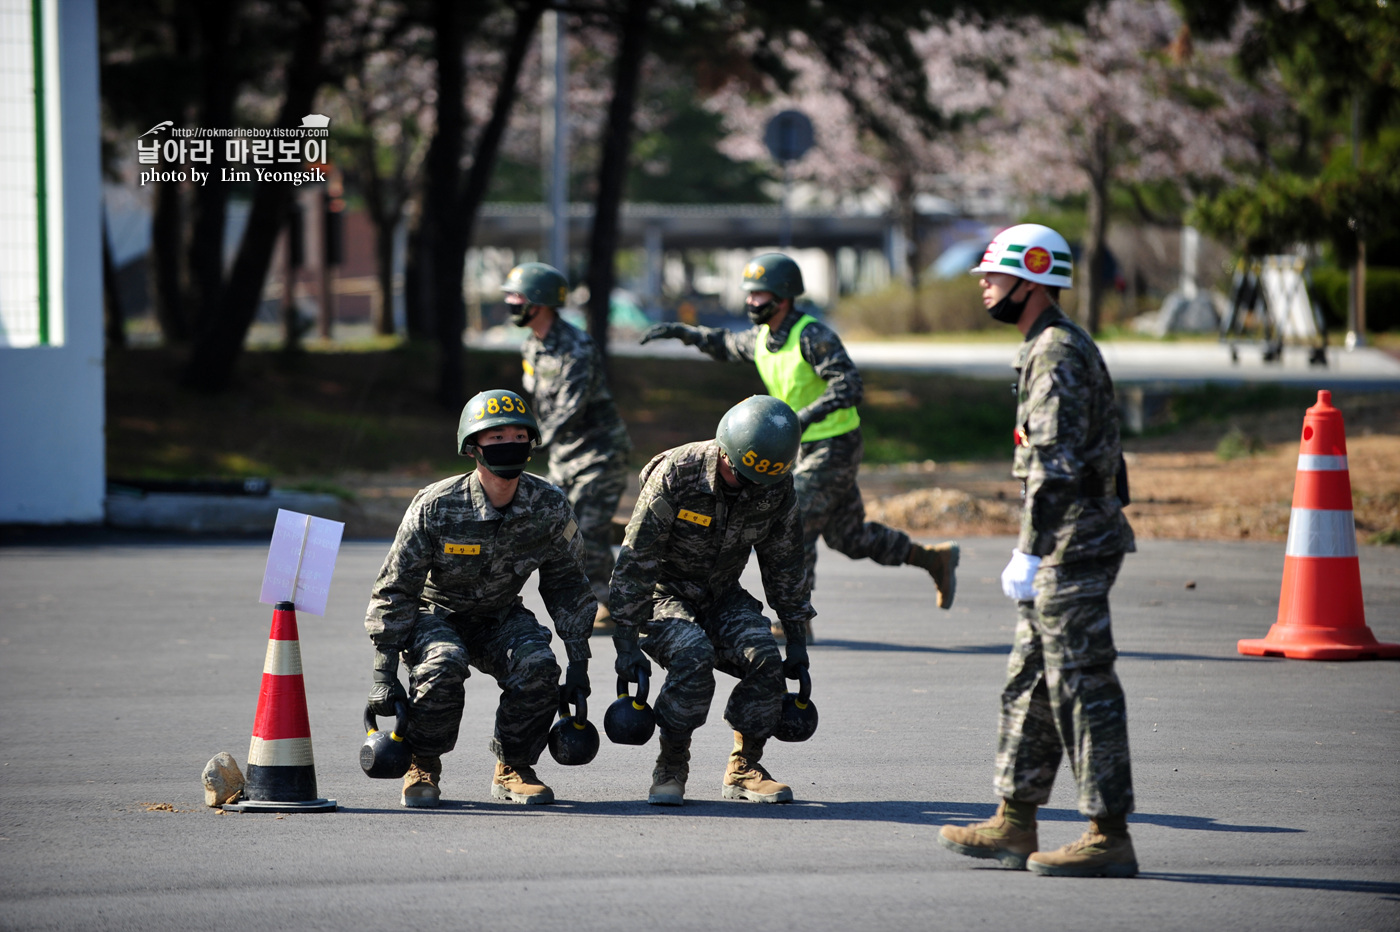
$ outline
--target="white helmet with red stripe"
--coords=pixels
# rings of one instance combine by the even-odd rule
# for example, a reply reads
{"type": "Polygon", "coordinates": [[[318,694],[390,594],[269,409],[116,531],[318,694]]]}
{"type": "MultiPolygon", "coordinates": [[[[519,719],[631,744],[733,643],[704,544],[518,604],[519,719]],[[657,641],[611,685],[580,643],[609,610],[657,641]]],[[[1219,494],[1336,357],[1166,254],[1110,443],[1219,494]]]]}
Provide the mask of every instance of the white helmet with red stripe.
{"type": "Polygon", "coordinates": [[[980,275],[989,272],[999,272],[1049,286],[1068,289],[1072,287],[1072,258],[1069,246],[1065,238],[1051,228],[1038,224],[1028,223],[1014,226],[1000,232],[989,244],[980,263],[970,273],[980,275]]]}

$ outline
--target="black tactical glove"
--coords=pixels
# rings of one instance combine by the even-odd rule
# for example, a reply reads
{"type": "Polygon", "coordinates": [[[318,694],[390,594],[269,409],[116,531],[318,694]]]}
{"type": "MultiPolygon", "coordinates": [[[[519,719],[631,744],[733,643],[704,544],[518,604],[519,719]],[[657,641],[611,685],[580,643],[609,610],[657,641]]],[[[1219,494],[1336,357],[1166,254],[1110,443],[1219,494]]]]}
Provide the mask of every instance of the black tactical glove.
{"type": "Polygon", "coordinates": [[[615,665],[615,671],[618,676],[632,682],[636,682],[638,669],[650,676],[652,671],[650,663],[639,647],[638,640],[638,629],[634,626],[627,626],[619,624],[613,639],[617,654],[615,665]]]}
{"type": "Polygon", "coordinates": [[[700,341],[700,333],[697,327],[681,323],[662,323],[654,325],[646,330],[640,339],[640,343],[644,344],[656,339],[677,339],[688,345],[697,345],[700,341]]]}
{"type": "Polygon", "coordinates": [[[391,717],[396,715],[396,703],[401,701],[407,704],[408,697],[397,676],[399,656],[397,651],[378,649],[374,659],[373,685],[367,700],[367,706],[372,714],[378,716],[391,717]]]}
{"type": "Polygon", "coordinates": [[[567,665],[564,681],[560,688],[560,703],[575,707],[579,700],[588,697],[591,693],[588,672],[588,659],[570,661],[567,665]]]}
{"type": "Polygon", "coordinates": [[[809,668],[809,659],[806,645],[802,642],[798,642],[789,637],[786,647],[786,659],[783,665],[784,678],[789,679],[798,679],[800,672],[809,668]]]}

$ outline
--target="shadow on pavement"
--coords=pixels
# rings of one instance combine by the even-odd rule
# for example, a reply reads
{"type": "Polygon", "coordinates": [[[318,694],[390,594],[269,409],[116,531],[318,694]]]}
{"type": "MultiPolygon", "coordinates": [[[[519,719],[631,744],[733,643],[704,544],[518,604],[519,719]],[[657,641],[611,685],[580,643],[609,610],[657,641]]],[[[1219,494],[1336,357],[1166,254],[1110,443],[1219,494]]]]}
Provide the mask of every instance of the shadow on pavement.
{"type": "MultiPolygon", "coordinates": [[[[1145,824],[1184,830],[1241,833],[1301,833],[1302,829],[1272,826],[1239,825],[1219,822],[1209,817],[1134,812],[1129,818],[1129,827],[1145,824]]],[[[998,807],[994,804],[950,805],[944,803],[945,809],[932,813],[937,816],[946,817],[951,821],[980,821],[993,817],[998,807]]],[[[1037,812],[1037,820],[1041,822],[1086,822],[1087,818],[1075,810],[1057,809],[1041,807],[1037,812]]]]}
{"type": "Polygon", "coordinates": [[[1400,896],[1400,883],[1391,882],[1310,878],[1272,877],[1161,872],[1140,872],[1138,880],[1154,880],[1181,883],[1234,886],[1250,886],[1320,890],[1338,892],[1368,893],[1391,896],[1400,896]]]}
{"type": "MultiPolygon", "coordinates": [[[[1011,643],[946,647],[826,638],[819,636],[817,641],[811,645],[815,649],[827,648],[860,652],[896,652],[975,655],[1008,655],[1011,650],[1011,643]]],[[[1162,653],[1142,651],[1123,650],[1119,652],[1119,659],[1154,661],[1183,661],[1241,663],[1253,662],[1258,659],[1240,656],[1203,655],[1169,652],[1162,653]]]]}
{"type": "Polygon", "coordinates": [[[811,646],[816,649],[829,648],[854,651],[876,651],[951,654],[991,654],[1004,655],[1010,652],[1012,646],[1008,643],[944,648],[927,646],[826,638],[819,635],[816,642],[811,646]]]}
{"type": "Polygon", "coordinates": [[[1238,663],[1246,663],[1255,662],[1257,658],[1246,657],[1238,655],[1232,656],[1186,654],[1182,653],[1159,653],[1142,651],[1120,650],[1118,659],[1125,659],[1155,661],[1188,661],[1238,663]]]}
{"type": "MultiPolygon", "coordinates": [[[[527,806],[495,801],[445,799],[437,809],[409,810],[398,806],[372,807],[340,806],[340,812],[367,815],[411,814],[426,817],[437,815],[496,815],[507,817],[558,815],[570,817],[671,816],[685,818],[793,819],[826,822],[862,821],[934,826],[946,823],[967,823],[986,820],[996,813],[996,804],[935,801],[819,801],[798,799],[789,804],[769,805],[721,799],[708,794],[698,797],[687,797],[683,807],[651,806],[640,800],[585,801],[562,799],[549,806],[527,806]]],[[[1285,827],[1224,824],[1207,817],[1133,813],[1129,824],[1146,824],[1193,831],[1248,833],[1295,833],[1303,830],[1285,827]]],[[[1041,822],[1083,823],[1086,818],[1074,810],[1041,808],[1036,815],[1041,822]]]]}

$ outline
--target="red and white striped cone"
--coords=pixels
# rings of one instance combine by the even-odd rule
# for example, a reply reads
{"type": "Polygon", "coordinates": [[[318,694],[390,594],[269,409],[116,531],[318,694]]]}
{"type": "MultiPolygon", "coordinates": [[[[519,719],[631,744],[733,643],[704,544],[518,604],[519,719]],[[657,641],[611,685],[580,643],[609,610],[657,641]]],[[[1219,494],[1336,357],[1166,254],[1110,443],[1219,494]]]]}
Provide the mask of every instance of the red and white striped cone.
{"type": "Polygon", "coordinates": [[[325,812],[337,809],[336,801],[317,797],[316,781],[294,603],[278,602],[275,607],[245,775],[244,799],[224,806],[225,810],[261,812],[325,812]]]}
{"type": "Polygon", "coordinates": [[[1239,640],[1237,647],[1240,654],[1310,660],[1342,660],[1400,658],[1400,644],[1379,643],[1365,622],[1346,448],[1344,422],[1341,412],[1331,404],[1330,391],[1319,391],[1317,404],[1306,411],[1292,507],[1277,620],[1265,638],[1239,640]]]}

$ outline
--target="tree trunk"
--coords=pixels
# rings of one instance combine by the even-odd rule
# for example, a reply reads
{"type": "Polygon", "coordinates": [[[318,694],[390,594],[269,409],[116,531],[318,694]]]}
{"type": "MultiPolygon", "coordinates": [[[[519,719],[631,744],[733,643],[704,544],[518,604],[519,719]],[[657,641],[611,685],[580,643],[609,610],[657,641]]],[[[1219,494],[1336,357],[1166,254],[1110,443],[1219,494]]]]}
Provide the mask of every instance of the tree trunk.
{"type": "Polygon", "coordinates": [[[104,330],[107,350],[123,350],[127,344],[125,332],[125,317],[118,285],[117,273],[112,254],[105,210],[101,211],[102,239],[104,330]]]}
{"type": "MultiPolygon", "coordinates": [[[[224,231],[227,211],[228,185],[221,183],[206,183],[193,189],[192,226],[188,250],[189,285],[186,302],[192,333],[197,337],[204,329],[222,291],[224,231]]],[[[228,59],[233,37],[233,25],[238,2],[200,4],[198,12],[202,56],[201,67],[202,99],[198,124],[205,127],[226,127],[232,124],[236,89],[228,59]]],[[[215,158],[221,157],[220,140],[211,140],[215,158]]]]}
{"type": "Polygon", "coordinates": [[[910,289],[910,301],[908,331],[912,333],[927,333],[931,328],[924,314],[920,289],[920,271],[918,265],[918,232],[917,213],[914,201],[916,193],[913,173],[906,170],[899,170],[895,180],[896,217],[904,240],[906,279],[910,289]]]}
{"type": "Polygon", "coordinates": [[[155,314],[165,342],[171,345],[183,345],[190,340],[190,331],[185,311],[181,270],[181,244],[182,214],[181,193],[178,182],[161,182],[156,185],[154,198],[151,233],[151,279],[155,314]]]}
{"type": "Polygon", "coordinates": [[[437,0],[434,6],[435,54],[437,69],[437,118],[435,135],[426,158],[427,181],[423,198],[423,224],[419,243],[425,293],[419,296],[439,351],[437,401],[448,409],[460,407],[463,397],[464,368],[462,334],[465,324],[465,303],[462,295],[460,255],[465,247],[460,245],[459,224],[455,211],[461,188],[461,163],[466,125],[464,47],[466,33],[464,11],[458,0],[437,0]]]}
{"type": "Polygon", "coordinates": [[[1101,123],[1095,130],[1092,146],[1087,212],[1087,228],[1085,248],[1084,299],[1079,315],[1081,325],[1092,335],[1100,330],[1105,260],[1104,254],[1108,213],[1108,192],[1111,169],[1110,158],[1110,127],[1101,123]]]}
{"type": "Polygon", "coordinates": [[[393,269],[395,254],[395,236],[400,210],[396,211],[393,219],[383,218],[375,222],[375,249],[377,265],[376,275],[379,299],[372,307],[371,321],[373,333],[380,335],[392,335],[395,331],[393,309],[393,269]]]}
{"type": "Polygon", "coordinates": [[[393,309],[393,270],[395,254],[395,236],[403,214],[404,200],[402,193],[404,180],[401,168],[396,170],[391,178],[383,178],[376,169],[377,146],[372,136],[367,134],[359,143],[355,150],[359,170],[366,183],[366,208],[373,229],[378,298],[371,306],[371,331],[378,335],[391,335],[395,332],[393,309]]]}
{"type": "MultiPolygon", "coordinates": [[[[230,275],[224,284],[215,314],[199,337],[186,364],[183,382],[193,388],[214,393],[226,389],[259,305],[277,235],[288,210],[293,189],[285,184],[263,183],[255,193],[246,228],[230,275]]],[[[298,127],[302,115],[310,112],[323,73],[321,59],[327,16],[327,0],[302,0],[302,16],[288,66],[287,91],[275,126],[298,127]]]]}
{"type": "Polygon", "coordinates": [[[431,320],[428,311],[430,289],[427,285],[427,268],[425,238],[425,213],[427,209],[424,203],[418,213],[417,219],[408,232],[406,247],[404,281],[405,303],[405,331],[410,340],[425,340],[430,336],[431,320]]]}
{"type": "Polygon", "coordinates": [[[624,14],[622,38],[616,64],[613,96],[609,106],[590,243],[587,279],[589,291],[587,328],[606,360],[607,356],[610,298],[615,282],[614,256],[618,242],[618,218],[626,177],[630,152],[630,138],[640,69],[647,41],[648,15],[656,0],[629,0],[624,14]]]}
{"type": "Polygon", "coordinates": [[[531,0],[518,14],[515,31],[498,84],[491,117],[478,139],[472,162],[457,210],[461,223],[462,250],[457,259],[457,268],[459,282],[465,258],[465,248],[470,246],[475,219],[484,200],[494,168],[502,139],[517,95],[519,74],[541,17],[550,0],[531,0]]]}

